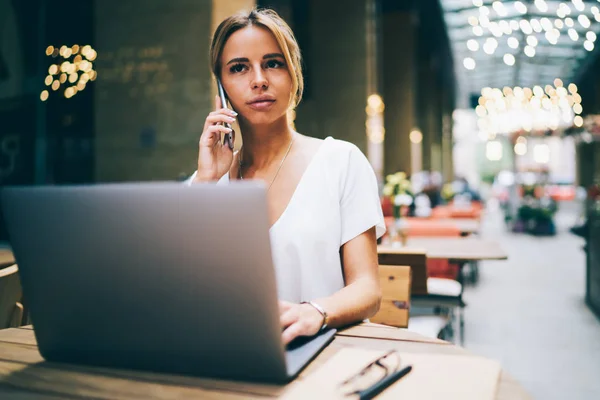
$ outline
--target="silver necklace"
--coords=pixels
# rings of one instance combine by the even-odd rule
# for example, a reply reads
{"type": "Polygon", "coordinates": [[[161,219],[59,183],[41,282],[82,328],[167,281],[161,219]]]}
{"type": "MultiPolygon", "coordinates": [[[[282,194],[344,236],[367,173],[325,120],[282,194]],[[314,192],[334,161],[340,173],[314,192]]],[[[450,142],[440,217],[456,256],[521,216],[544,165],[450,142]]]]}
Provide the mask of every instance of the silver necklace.
{"type": "MultiPolygon", "coordinates": [[[[278,167],[275,174],[270,183],[268,187],[267,191],[269,191],[279,173],[280,170],[290,151],[295,138],[295,134],[292,134],[292,139],[291,137],[290,143],[287,150],[278,167]]],[[[239,174],[240,180],[244,179],[242,175],[242,167],[243,163],[242,158],[242,150],[240,150],[239,164],[238,169],[239,167],[239,174]]]]}

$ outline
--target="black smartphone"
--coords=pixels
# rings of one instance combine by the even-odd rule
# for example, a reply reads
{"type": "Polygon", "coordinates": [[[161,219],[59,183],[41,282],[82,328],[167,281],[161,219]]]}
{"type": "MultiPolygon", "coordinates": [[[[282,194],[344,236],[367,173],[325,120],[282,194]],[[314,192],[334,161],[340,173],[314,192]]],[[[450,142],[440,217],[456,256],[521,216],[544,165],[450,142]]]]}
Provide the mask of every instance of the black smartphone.
{"type": "MultiPolygon", "coordinates": [[[[228,108],[227,105],[227,99],[222,85],[219,79],[217,77],[218,94],[220,98],[222,108],[228,108]]],[[[233,138],[233,134],[232,132],[230,133],[226,133],[224,136],[224,142],[228,145],[230,149],[234,148],[233,138]]],[[[232,129],[231,125],[228,123],[224,123],[224,127],[225,126],[229,128],[232,129]]]]}

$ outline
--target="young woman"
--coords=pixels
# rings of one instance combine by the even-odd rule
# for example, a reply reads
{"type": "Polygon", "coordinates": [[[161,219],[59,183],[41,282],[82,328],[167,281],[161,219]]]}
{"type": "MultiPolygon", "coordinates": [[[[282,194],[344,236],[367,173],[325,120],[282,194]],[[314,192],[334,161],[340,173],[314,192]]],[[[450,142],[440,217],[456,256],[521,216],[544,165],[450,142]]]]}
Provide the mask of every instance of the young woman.
{"type": "Polygon", "coordinates": [[[256,179],[264,181],[267,189],[271,241],[279,293],[283,341],[287,343],[299,336],[313,335],[326,326],[337,327],[368,318],[378,312],[381,296],[379,283],[376,241],[385,231],[375,174],[366,157],[353,144],[328,137],[324,140],[305,136],[293,130],[287,115],[299,104],[303,90],[300,50],[291,29],[274,11],[263,9],[229,17],[220,24],[215,32],[210,50],[210,60],[213,73],[221,82],[234,111],[221,107],[219,97],[215,98],[215,110],[208,115],[199,143],[198,167],[189,183],[256,179]],[[243,136],[243,145],[239,152],[234,153],[222,139],[225,133],[234,133],[222,123],[233,123],[237,117],[243,136]]]}

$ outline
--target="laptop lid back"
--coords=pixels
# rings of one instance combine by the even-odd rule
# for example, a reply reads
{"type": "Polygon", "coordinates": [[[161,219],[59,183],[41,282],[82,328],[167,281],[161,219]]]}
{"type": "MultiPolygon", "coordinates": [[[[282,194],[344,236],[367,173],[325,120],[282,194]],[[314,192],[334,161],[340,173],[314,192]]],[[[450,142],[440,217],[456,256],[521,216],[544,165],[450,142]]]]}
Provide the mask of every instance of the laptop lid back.
{"type": "Polygon", "coordinates": [[[189,187],[176,183],[114,184],[90,186],[64,186],[8,188],[2,190],[2,204],[12,246],[20,269],[25,298],[30,310],[41,355],[49,360],[197,375],[272,380],[286,380],[286,368],[280,328],[275,275],[271,255],[265,188],[249,181],[225,186],[209,184],[189,187]]]}

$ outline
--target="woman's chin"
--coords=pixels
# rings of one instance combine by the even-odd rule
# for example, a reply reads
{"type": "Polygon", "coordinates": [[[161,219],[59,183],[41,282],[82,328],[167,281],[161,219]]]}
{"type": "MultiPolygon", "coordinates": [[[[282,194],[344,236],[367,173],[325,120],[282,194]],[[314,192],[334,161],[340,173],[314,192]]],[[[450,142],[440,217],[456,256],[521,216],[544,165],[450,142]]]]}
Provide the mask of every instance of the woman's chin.
{"type": "Polygon", "coordinates": [[[250,125],[255,126],[260,126],[271,125],[279,122],[286,117],[286,114],[280,115],[273,113],[252,113],[255,115],[249,115],[246,119],[250,125]]]}

